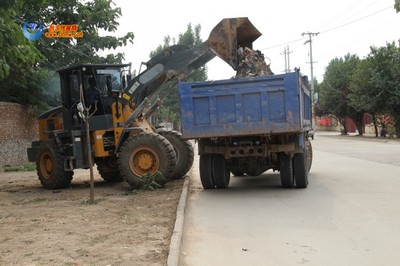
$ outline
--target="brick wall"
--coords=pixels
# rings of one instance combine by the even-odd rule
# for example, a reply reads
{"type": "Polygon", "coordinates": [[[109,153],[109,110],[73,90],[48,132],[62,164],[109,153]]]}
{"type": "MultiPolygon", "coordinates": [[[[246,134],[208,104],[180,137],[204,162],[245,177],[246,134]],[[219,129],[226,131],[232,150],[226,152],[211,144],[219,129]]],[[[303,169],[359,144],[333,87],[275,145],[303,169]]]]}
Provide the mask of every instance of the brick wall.
{"type": "Polygon", "coordinates": [[[30,145],[32,140],[37,139],[38,133],[37,118],[33,113],[32,109],[26,107],[16,103],[0,102],[0,171],[3,171],[4,166],[14,166],[27,163],[27,155],[26,150],[30,145]]]}

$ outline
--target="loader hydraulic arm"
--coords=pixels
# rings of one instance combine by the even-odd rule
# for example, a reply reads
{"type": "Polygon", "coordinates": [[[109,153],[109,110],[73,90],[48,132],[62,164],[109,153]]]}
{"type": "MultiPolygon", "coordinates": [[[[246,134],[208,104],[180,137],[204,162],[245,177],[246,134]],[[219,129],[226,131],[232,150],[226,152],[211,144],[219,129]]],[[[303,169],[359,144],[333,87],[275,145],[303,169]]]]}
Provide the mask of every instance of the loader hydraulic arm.
{"type": "MultiPolygon", "coordinates": [[[[133,102],[135,106],[139,106],[145,98],[152,95],[165,83],[176,78],[183,79],[215,57],[216,55],[229,64],[235,70],[238,64],[237,51],[238,47],[247,47],[252,48],[252,44],[261,34],[245,16],[244,18],[230,18],[224,19],[214,27],[209,36],[208,40],[198,47],[188,48],[181,45],[175,45],[170,47],[163,51],[163,53],[156,56],[151,59],[146,63],[147,69],[128,82],[128,85],[123,94],[121,100],[123,104],[133,102]]],[[[137,116],[137,112],[133,112],[124,123],[126,128],[134,121],[137,116]]]]}

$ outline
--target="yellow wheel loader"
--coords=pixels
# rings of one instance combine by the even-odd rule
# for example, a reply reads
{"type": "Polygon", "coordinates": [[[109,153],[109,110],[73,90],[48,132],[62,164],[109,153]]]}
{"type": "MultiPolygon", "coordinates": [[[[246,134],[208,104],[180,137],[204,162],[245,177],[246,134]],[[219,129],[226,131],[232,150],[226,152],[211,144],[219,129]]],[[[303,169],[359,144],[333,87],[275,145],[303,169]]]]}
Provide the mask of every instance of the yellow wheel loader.
{"type": "Polygon", "coordinates": [[[146,63],[147,69],[134,78],[130,78],[130,64],[83,64],[58,70],[61,86],[62,105],[39,116],[39,137],[27,151],[29,161],[36,162],[38,176],[41,183],[46,189],[58,189],[68,187],[72,181],[74,169],[89,168],[92,161],[96,164],[100,175],[105,181],[116,182],[124,180],[134,187],[139,186],[143,175],[160,172],[168,179],[181,178],[189,171],[193,162],[193,149],[190,143],[182,138],[179,132],[158,130],[146,120],[158,107],[159,101],[149,108],[149,99],[163,84],[174,79],[182,79],[212,59],[217,55],[235,69],[238,65],[237,53],[238,47],[248,47],[252,48],[252,44],[261,34],[247,18],[229,18],[223,20],[212,30],[208,39],[200,47],[192,48],[176,45],[170,47],[151,59],[146,63]],[[85,121],[89,124],[89,134],[86,126],[85,121]]]}

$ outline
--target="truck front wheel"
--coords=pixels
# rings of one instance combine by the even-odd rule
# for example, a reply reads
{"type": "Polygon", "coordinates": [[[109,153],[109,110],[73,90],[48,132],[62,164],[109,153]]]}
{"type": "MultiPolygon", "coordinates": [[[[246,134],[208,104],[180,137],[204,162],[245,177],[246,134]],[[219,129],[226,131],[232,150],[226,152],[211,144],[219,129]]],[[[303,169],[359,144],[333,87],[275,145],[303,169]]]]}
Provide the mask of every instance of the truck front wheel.
{"type": "Polygon", "coordinates": [[[279,153],[279,157],[280,171],[281,184],[283,188],[291,188],[294,186],[294,182],[293,167],[292,158],[290,154],[285,153],[281,152],[283,153],[279,153]]]}
{"type": "Polygon", "coordinates": [[[52,142],[43,142],[40,147],[36,161],[36,166],[38,177],[43,187],[47,189],[61,189],[70,186],[72,179],[73,171],[64,171],[64,159],[62,154],[58,150],[56,145],[52,142]]]}

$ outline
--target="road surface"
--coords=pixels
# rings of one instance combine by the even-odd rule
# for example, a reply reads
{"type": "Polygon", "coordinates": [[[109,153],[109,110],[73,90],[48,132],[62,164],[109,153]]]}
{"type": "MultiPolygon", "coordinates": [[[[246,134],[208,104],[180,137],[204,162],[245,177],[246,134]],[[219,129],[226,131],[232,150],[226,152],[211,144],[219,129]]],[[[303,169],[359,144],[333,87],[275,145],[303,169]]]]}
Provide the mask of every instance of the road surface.
{"type": "Polygon", "coordinates": [[[232,177],[229,189],[223,190],[203,190],[198,175],[198,158],[192,171],[180,264],[184,266],[241,265],[400,265],[400,142],[368,139],[352,136],[322,135],[317,133],[316,138],[312,142],[314,150],[314,159],[309,178],[310,184],[307,189],[282,189],[280,185],[279,174],[269,171],[258,177],[232,177]]]}

